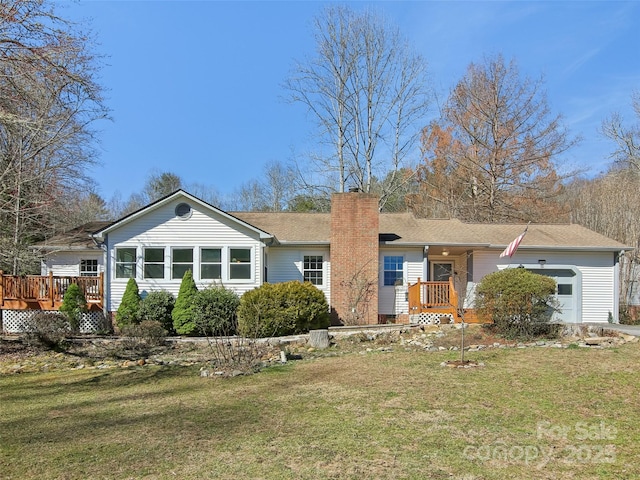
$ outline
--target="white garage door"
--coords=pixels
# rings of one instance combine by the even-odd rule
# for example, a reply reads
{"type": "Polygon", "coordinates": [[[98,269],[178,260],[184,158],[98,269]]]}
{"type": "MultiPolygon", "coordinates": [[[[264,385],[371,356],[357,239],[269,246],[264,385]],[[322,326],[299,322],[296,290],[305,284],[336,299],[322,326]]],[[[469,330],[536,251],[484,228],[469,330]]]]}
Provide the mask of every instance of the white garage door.
{"type": "Polygon", "coordinates": [[[541,274],[553,278],[557,284],[556,294],[555,296],[558,302],[559,311],[554,313],[553,320],[558,321],[572,323],[578,322],[578,311],[579,307],[577,299],[578,295],[577,289],[578,287],[576,274],[573,270],[567,269],[546,269],[541,269],[533,270],[534,273],[541,274]]]}

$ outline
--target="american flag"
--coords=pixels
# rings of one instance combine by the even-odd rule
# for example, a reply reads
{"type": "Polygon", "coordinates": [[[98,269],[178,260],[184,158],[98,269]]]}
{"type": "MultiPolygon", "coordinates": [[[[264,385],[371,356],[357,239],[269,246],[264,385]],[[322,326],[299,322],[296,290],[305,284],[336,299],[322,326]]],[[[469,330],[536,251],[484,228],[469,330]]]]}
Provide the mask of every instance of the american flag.
{"type": "Polygon", "coordinates": [[[528,229],[528,224],[523,232],[510,243],[500,255],[500,259],[507,256],[511,258],[516,252],[521,242],[526,234],[528,229]]]}

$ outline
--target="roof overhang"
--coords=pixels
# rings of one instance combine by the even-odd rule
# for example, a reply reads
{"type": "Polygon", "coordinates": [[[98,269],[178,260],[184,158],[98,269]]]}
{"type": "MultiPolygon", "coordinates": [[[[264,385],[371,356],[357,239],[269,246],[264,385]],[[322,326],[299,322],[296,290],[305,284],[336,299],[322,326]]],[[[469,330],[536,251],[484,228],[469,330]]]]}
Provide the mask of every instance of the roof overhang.
{"type": "Polygon", "coordinates": [[[182,190],[178,190],[132,213],[93,233],[92,236],[97,242],[103,242],[105,237],[108,233],[121,227],[179,198],[185,198],[201,207],[257,233],[260,239],[266,241],[274,238],[274,236],[218,208],[182,190]]]}

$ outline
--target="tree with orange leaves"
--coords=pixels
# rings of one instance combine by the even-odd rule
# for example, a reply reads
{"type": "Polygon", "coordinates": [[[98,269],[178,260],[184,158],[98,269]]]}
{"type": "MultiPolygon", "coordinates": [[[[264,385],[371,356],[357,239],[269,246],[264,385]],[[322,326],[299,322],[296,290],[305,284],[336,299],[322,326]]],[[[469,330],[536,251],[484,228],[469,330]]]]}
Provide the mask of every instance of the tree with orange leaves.
{"type": "Polygon", "coordinates": [[[486,60],[484,64],[470,64],[466,74],[452,91],[438,119],[425,128],[422,133],[422,148],[425,162],[417,169],[422,191],[410,200],[415,212],[427,216],[448,216],[470,221],[494,222],[549,220],[560,216],[562,211],[554,199],[561,191],[563,176],[557,172],[558,157],[578,140],[570,138],[562,124],[560,116],[551,114],[540,82],[521,77],[514,61],[506,65],[501,55],[486,60]]]}

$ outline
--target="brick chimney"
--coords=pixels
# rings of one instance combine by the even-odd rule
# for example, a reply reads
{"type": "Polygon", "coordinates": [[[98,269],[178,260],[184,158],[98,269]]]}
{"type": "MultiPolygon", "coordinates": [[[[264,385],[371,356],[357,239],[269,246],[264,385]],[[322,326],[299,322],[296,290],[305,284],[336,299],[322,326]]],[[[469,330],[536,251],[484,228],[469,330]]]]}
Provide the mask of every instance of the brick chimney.
{"type": "Polygon", "coordinates": [[[378,199],[376,195],[357,192],[333,194],[331,201],[331,231],[330,242],[332,323],[337,324],[378,324],[378,282],[379,220],[378,199]]]}

